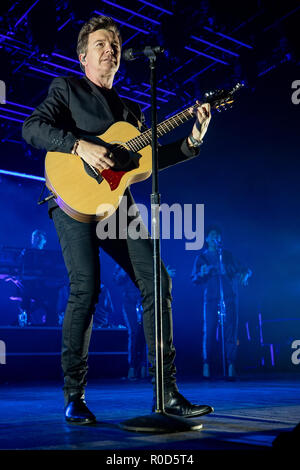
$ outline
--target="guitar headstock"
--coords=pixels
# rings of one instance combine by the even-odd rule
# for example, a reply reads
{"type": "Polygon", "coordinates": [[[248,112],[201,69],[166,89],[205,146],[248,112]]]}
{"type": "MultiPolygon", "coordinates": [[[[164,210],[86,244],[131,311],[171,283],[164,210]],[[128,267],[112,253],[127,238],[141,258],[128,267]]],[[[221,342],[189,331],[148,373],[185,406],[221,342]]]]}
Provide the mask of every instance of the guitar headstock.
{"type": "Polygon", "coordinates": [[[233,95],[245,85],[242,83],[237,83],[233,88],[229,90],[223,89],[219,89],[205,93],[203,97],[203,103],[210,103],[212,109],[216,109],[219,112],[226,110],[232,107],[235,100],[233,95]]]}

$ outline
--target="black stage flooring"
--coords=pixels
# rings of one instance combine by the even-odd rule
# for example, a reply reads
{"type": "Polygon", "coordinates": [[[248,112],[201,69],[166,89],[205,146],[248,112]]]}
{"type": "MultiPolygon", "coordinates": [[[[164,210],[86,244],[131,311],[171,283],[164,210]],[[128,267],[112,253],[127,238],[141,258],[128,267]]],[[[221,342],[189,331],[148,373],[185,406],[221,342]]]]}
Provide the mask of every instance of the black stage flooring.
{"type": "Polygon", "coordinates": [[[283,431],[291,431],[300,422],[300,409],[299,390],[300,378],[298,374],[291,376],[260,378],[242,378],[235,382],[217,381],[185,380],[180,382],[180,391],[191,401],[214,405],[215,412],[202,418],[197,418],[203,425],[203,429],[199,431],[163,434],[143,434],[124,431],[117,426],[122,420],[149,413],[152,399],[151,385],[147,382],[130,382],[119,379],[114,379],[89,382],[87,393],[87,402],[99,421],[94,425],[86,426],[67,425],[63,418],[63,398],[60,384],[51,382],[12,384],[2,384],[0,390],[0,449],[37,450],[110,450],[118,451],[139,450],[245,450],[271,449],[273,440],[283,431]]]}

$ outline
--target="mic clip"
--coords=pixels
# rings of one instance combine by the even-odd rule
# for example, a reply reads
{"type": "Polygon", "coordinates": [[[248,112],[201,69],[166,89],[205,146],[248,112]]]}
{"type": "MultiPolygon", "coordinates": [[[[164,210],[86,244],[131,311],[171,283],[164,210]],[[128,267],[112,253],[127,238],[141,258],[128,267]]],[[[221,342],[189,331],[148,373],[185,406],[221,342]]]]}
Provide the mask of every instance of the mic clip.
{"type": "Polygon", "coordinates": [[[165,49],[160,46],[146,46],[144,49],[140,50],[134,49],[132,48],[124,50],[122,54],[122,58],[125,60],[130,61],[136,60],[138,58],[142,56],[146,56],[150,59],[156,58],[157,55],[163,53],[165,49]]]}

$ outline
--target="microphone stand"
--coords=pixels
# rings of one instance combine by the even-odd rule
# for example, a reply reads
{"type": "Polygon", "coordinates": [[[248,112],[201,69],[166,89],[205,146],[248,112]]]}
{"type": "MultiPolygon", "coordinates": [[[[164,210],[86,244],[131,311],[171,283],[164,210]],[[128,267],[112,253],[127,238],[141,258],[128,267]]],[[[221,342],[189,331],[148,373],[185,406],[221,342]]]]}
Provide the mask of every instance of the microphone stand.
{"type": "Polygon", "coordinates": [[[155,342],[156,346],[155,357],[155,376],[156,398],[156,407],[155,412],[149,415],[142,416],[127,420],[119,424],[121,428],[129,431],[144,432],[166,433],[175,432],[183,432],[202,429],[203,425],[185,418],[167,414],[164,407],[163,352],[162,305],[160,247],[160,220],[159,216],[160,198],[158,180],[158,152],[157,129],[157,103],[156,52],[153,50],[147,54],[149,60],[150,72],[151,96],[152,159],[152,183],[151,206],[151,234],[153,242],[154,294],[155,342]]]}
{"type": "Polygon", "coordinates": [[[220,299],[218,311],[218,317],[219,323],[221,327],[221,335],[222,353],[222,357],[223,375],[225,378],[226,374],[226,368],[225,349],[224,326],[226,314],[226,307],[224,299],[224,295],[222,275],[223,259],[222,260],[223,252],[221,243],[216,242],[217,246],[217,250],[219,257],[219,277],[220,299]]]}

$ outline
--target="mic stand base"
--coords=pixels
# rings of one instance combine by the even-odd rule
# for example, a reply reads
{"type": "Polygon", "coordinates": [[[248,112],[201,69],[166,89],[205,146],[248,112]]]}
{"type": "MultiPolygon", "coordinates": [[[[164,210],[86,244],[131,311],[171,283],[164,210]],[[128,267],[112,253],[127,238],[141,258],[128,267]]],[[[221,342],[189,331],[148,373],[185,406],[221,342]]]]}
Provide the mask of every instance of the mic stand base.
{"type": "Polygon", "coordinates": [[[129,431],[135,432],[156,433],[172,433],[179,432],[198,431],[202,429],[203,425],[197,422],[190,419],[185,418],[164,413],[155,412],[149,415],[141,416],[126,420],[123,422],[119,423],[119,427],[124,430],[129,431]]]}

